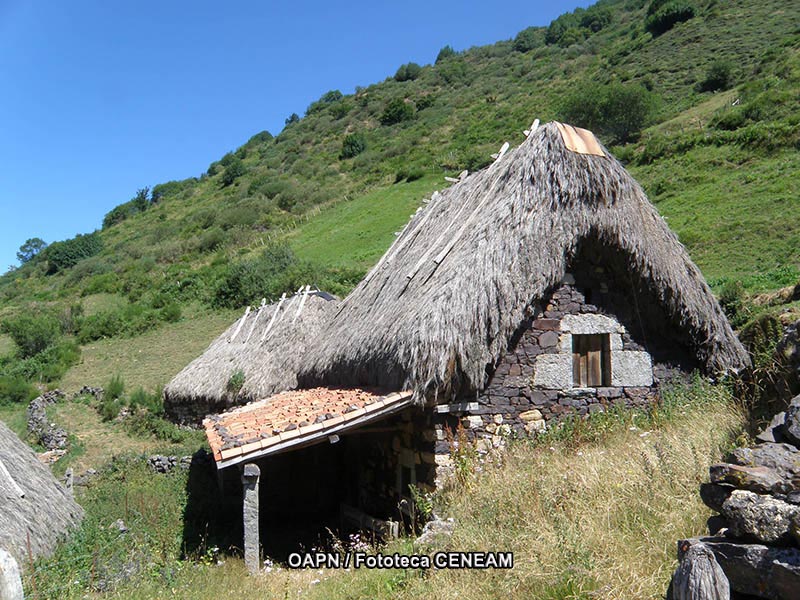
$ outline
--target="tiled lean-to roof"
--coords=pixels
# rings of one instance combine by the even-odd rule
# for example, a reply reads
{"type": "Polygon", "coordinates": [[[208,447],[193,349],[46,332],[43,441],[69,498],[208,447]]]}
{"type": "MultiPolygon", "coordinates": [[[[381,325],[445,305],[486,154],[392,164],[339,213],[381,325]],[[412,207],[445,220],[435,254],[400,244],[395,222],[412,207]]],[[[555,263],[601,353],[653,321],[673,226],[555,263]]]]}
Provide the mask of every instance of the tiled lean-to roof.
{"type": "Polygon", "coordinates": [[[384,417],[410,405],[412,392],[396,392],[387,394],[373,389],[355,388],[321,388],[287,391],[224,413],[210,416],[203,421],[207,437],[218,468],[222,468],[298,446],[311,444],[325,437],[384,417]]]}

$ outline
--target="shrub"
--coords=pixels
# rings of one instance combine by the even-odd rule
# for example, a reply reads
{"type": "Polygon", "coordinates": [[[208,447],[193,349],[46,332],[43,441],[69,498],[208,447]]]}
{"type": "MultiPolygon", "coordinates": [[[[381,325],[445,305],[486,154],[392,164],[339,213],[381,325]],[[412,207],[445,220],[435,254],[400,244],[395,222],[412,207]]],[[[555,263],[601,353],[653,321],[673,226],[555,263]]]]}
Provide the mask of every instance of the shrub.
{"type": "Polygon", "coordinates": [[[231,375],[227,382],[226,386],[226,390],[234,396],[238,395],[244,385],[245,381],[245,376],[244,372],[240,368],[233,373],[231,375]]]}
{"type": "Polygon", "coordinates": [[[104,398],[113,400],[118,399],[123,395],[125,387],[124,381],[119,374],[114,374],[104,388],[104,398]]]}
{"type": "Polygon", "coordinates": [[[48,265],[47,270],[47,274],[52,274],[75,265],[80,261],[91,256],[98,254],[102,249],[102,241],[97,231],[84,235],[79,234],[74,238],[65,241],[55,242],[43,251],[42,255],[47,261],[48,265]]]}
{"type": "Polygon", "coordinates": [[[415,103],[418,111],[420,111],[430,107],[435,103],[437,96],[434,94],[429,93],[427,94],[421,95],[416,98],[415,103]]]}
{"type": "Polygon", "coordinates": [[[590,129],[599,134],[609,136],[613,142],[624,143],[635,137],[649,121],[654,110],[656,101],[655,96],[639,85],[612,84],[599,86],[588,84],[579,87],[565,100],[561,110],[563,119],[572,124],[590,129]]]}
{"type": "Polygon", "coordinates": [[[457,53],[449,44],[441,48],[437,55],[435,62],[437,64],[446,59],[457,55],[457,53]]]}
{"type": "Polygon", "coordinates": [[[164,414],[163,400],[161,390],[151,394],[145,391],[142,387],[138,387],[130,396],[128,403],[131,409],[137,410],[144,409],[149,413],[158,416],[164,414]]]}
{"type": "Polygon", "coordinates": [[[182,315],[181,306],[175,302],[170,302],[159,310],[159,319],[165,322],[172,323],[179,321],[182,315]]]}
{"type": "Polygon", "coordinates": [[[352,108],[352,104],[346,100],[342,100],[335,103],[330,106],[329,112],[334,119],[341,119],[347,115],[352,108]]]}
{"type": "Polygon", "coordinates": [[[411,81],[417,79],[422,72],[422,68],[418,63],[410,62],[399,67],[393,78],[398,82],[411,81]]]}
{"type": "Polygon", "coordinates": [[[354,133],[346,136],[343,141],[341,151],[339,157],[341,159],[346,159],[354,157],[364,151],[367,147],[365,138],[362,133],[354,133]]]}
{"type": "Polygon", "coordinates": [[[220,180],[222,187],[226,187],[232,185],[236,179],[245,174],[246,168],[241,159],[235,157],[229,161],[224,171],[220,180]]]}
{"type": "Polygon", "coordinates": [[[529,27],[519,32],[515,38],[513,44],[513,49],[518,52],[524,53],[545,45],[544,34],[544,30],[540,27],[529,27]]]}
{"type": "Polygon", "coordinates": [[[686,21],[694,17],[695,13],[695,9],[693,5],[682,0],[675,0],[665,3],[663,1],[655,0],[648,11],[649,15],[646,19],[644,28],[655,36],[660,35],[668,31],[678,23],[686,21]],[[654,5],[659,8],[653,10],[654,5]]]}
{"type": "Polygon", "coordinates": [[[332,90],[327,92],[316,101],[310,104],[306,111],[306,115],[308,115],[321,111],[327,106],[342,99],[344,95],[338,90],[332,90]]]}
{"type": "Polygon", "coordinates": [[[705,79],[699,85],[699,89],[704,92],[709,91],[714,91],[727,90],[731,85],[732,65],[729,61],[723,60],[715,60],[709,67],[706,73],[705,79]]]}
{"type": "Polygon", "coordinates": [[[26,403],[38,396],[38,389],[20,377],[11,377],[3,375],[0,378],[0,405],[8,403],[26,403]]]}
{"type": "Polygon", "coordinates": [[[745,303],[745,296],[744,287],[741,281],[735,281],[729,281],[725,283],[720,293],[719,302],[722,309],[733,327],[739,327],[749,320],[750,312],[745,303]]]}
{"type": "Polygon", "coordinates": [[[222,229],[218,227],[215,227],[204,232],[200,237],[198,243],[198,250],[203,253],[211,252],[224,245],[226,238],[225,234],[222,229]]]}
{"type": "Polygon", "coordinates": [[[40,353],[55,343],[61,332],[59,321],[54,316],[46,314],[23,314],[15,318],[4,320],[0,329],[12,338],[17,347],[20,358],[28,358],[40,353]]]}
{"type": "Polygon", "coordinates": [[[290,268],[298,263],[288,246],[275,244],[268,247],[258,258],[237,263],[230,266],[217,284],[212,301],[213,306],[223,308],[236,308],[246,304],[253,304],[263,297],[274,298],[287,289],[287,279],[286,275],[290,268]]]}
{"type": "Polygon", "coordinates": [[[414,117],[414,107],[401,98],[397,98],[390,101],[386,106],[380,118],[380,122],[384,125],[391,125],[410,120],[414,117]]]}
{"type": "Polygon", "coordinates": [[[247,144],[259,143],[263,143],[268,142],[274,139],[274,137],[269,131],[265,130],[254,135],[248,140],[247,144]]]}

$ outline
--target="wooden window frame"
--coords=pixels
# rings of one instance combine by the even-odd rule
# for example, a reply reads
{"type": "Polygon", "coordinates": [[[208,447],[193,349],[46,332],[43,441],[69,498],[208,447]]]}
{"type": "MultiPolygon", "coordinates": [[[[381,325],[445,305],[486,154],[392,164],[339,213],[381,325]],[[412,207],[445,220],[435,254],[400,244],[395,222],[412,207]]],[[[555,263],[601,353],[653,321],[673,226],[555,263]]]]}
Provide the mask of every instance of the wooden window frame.
{"type": "Polygon", "coordinates": [[[599,334],[572,334],[573,375],[573,388],[586,388],[609,387],[611,383],[611,366],[610,333],[603,333],[599,334]]]}

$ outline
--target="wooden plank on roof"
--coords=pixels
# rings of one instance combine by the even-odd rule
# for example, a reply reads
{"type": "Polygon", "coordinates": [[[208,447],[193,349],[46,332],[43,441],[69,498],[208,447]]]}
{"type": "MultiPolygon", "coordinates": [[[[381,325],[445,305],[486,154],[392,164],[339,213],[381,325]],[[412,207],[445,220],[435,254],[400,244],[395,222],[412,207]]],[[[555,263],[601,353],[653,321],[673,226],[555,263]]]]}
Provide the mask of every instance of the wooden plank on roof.
{"type": "Polygon", "coordinates": [[[286,298],[286,293],[284,292],[281,297],[277,306],[274,311],[271,319],[267,326],[262,334],[260,342],[263,342],[276,321],[277,317],[286,298]]]}
{"type": "Polygon", "coordinates": [[[247,306],[246,310],[237,327],[235,331],[229,340],[229,343],[232,343],[238,335],[242,328],[251,310],[251,306],[247,306]]]}
{"type": "Polygon", "coordinates": [[[2,459],[0,459],[0,477],[8,481],[12,489],[16,495],[20,498],[25,497],[25,493],[23,489],[19,486],[10,473],[6,467],[2,459]]]}
{"type": "Polygon", "coordinates": [[[593,133],[588,130],[557,122],[555,122],[564,143],[567,149],[575,153],[605,157],[606,155],[593,133]]]}

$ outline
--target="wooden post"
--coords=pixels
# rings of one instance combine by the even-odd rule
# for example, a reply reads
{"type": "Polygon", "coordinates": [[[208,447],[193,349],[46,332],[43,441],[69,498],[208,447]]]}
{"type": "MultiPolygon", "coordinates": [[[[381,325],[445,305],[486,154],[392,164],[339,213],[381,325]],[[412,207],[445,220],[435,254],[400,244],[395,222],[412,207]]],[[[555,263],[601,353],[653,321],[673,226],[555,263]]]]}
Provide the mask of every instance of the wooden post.
{"type": "Polygon", "coordinates": [[[259,516],[259,489],[260,469],[255,463],[248,463],[243,467],[242,479],[244,495],[243,500],[244,557],[245,565],[251,574],[259,572],[260,561],[259,516]]]}

